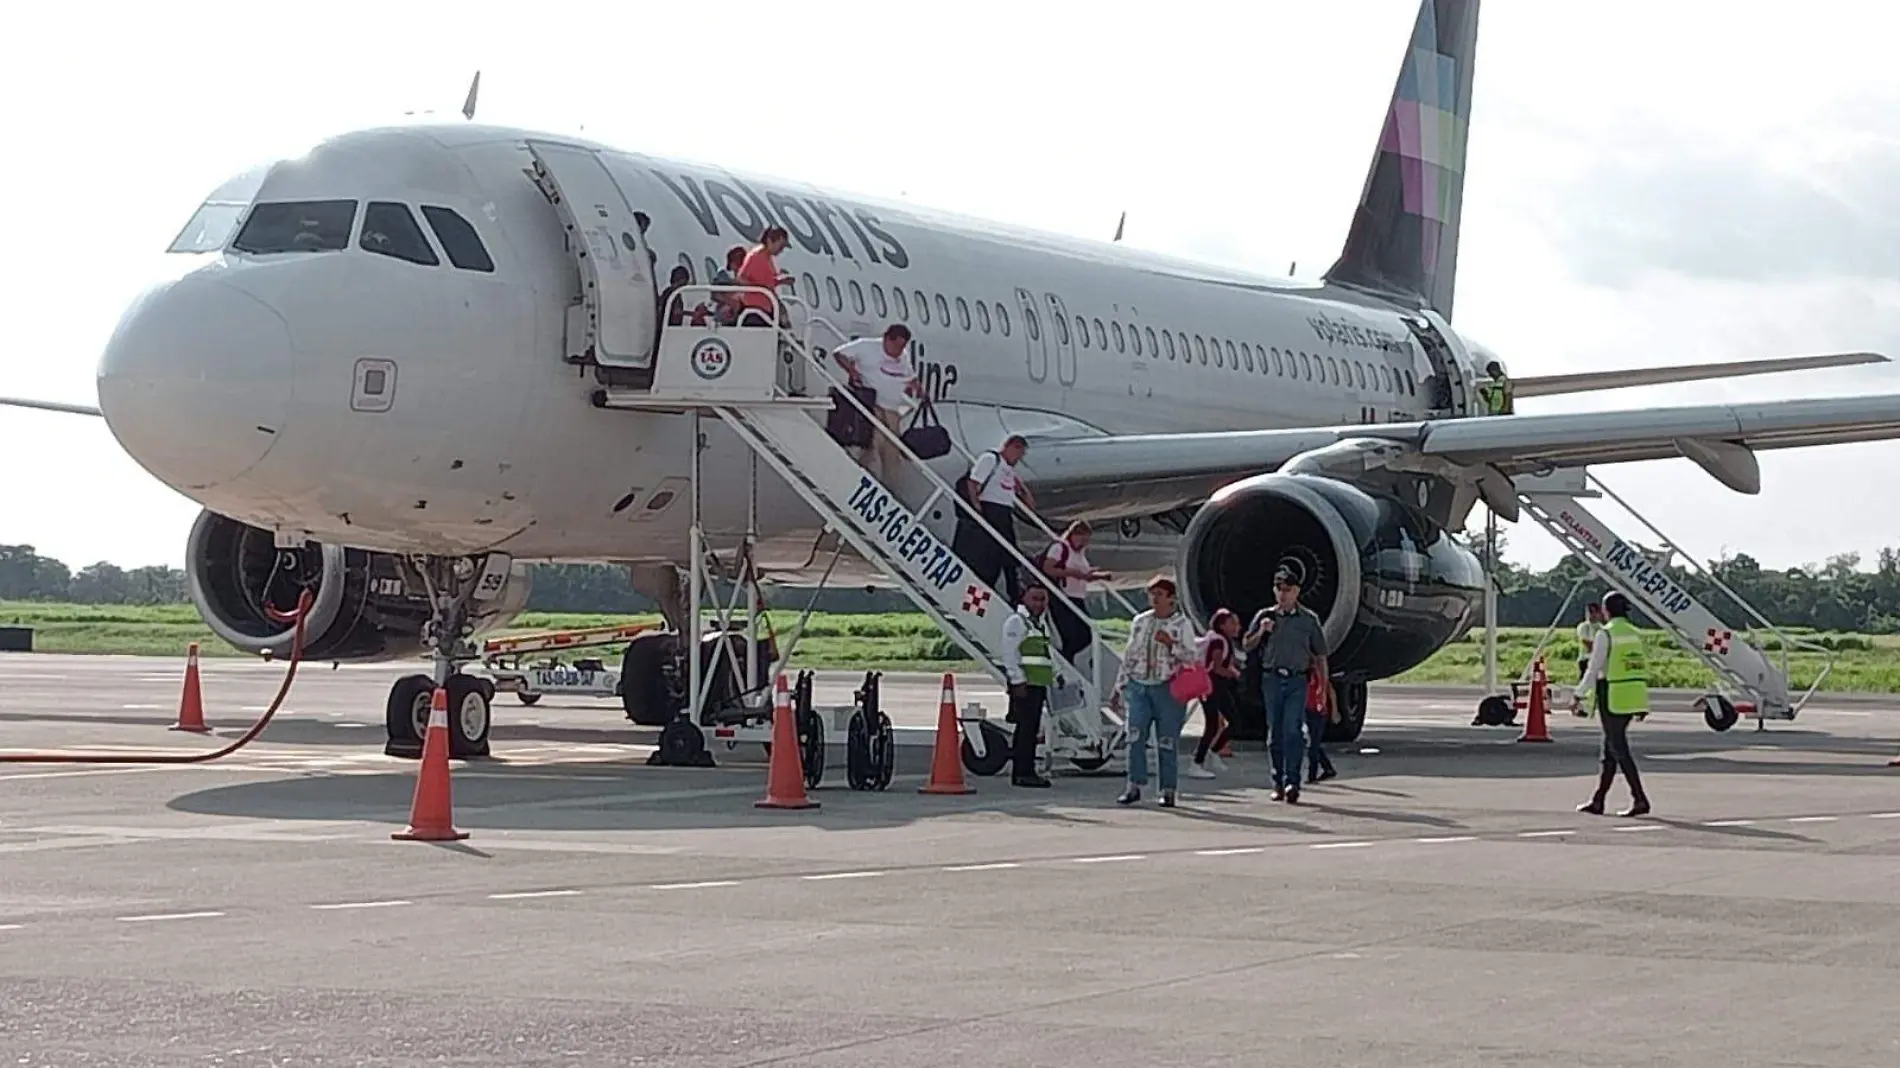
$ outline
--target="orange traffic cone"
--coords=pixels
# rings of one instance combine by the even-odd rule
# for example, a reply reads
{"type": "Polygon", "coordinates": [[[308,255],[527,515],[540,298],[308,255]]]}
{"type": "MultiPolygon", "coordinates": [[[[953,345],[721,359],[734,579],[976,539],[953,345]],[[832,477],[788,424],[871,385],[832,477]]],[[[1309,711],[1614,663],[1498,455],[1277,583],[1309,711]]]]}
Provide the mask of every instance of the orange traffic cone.
{"type": "Polygon", "coordinates": [[[1523,732],[1517,740],[1521,742],[1552,742],[1547,723],[1548,685],[1543,659],[1539,657],[1532,666],[1526,723],[1523,732]]]}
{"type": "Polygon", "coordinates": [[[447,689],[438,685],[433,692],[429,722],[425,737],[409,826],[405,831],[391,834],[395,840],[432,842],[464,840],[470,835],[454,828],[452,818],[452,799],[447,718],[447,689]]]}
{"type": "Polygon", "coordinates": [[[199,671],[199,644],[194,642],[188,645],[187,662],[178,718],[170,730],[198,733],[209,733],[210,729],[204,720],[199,671]]]}
{"type": "Polygon", "coordinates": [[[953,674],[945,673],[943,677],[938,728],[929,778],[919,793],[932,794],[968,794],[976,792],[964,782],[961,752],[962,735],[956,711],[953,674]]]}
{"type": "Polygon", "coordinates": [[[776,676],[773,721],[773,739],[769,761],[767,796],[755,803],[755,807],[775,809],[809,809],[821,807],[819,802],[811,800],[806,794],[801,752],[786,676],[781,673],[776,676]]]}

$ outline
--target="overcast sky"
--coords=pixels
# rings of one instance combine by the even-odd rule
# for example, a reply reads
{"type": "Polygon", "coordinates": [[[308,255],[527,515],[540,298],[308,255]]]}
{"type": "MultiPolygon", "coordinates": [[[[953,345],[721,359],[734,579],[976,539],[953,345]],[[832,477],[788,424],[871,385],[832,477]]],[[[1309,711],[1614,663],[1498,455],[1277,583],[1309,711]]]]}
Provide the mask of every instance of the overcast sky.
{"type": "MultiPolygon", "coordinates": [[[[1135,4],[966,2],[900,18],[890,3],[565,4],[173,3],[97,13],[75,5],[39,5],[0,42],[0,92],[9,122],[0,198],[9,208],[0,293],[0,393],[93,403],[96,355],[159,254],[214,185],[254,163],[299,151],[320,136],[432,107],[453,118],[473,69],[482,68],[481,120],[586,135],[643,152],[684,156],[1079,235],[1107,238],[1125,209],[1129,245],[1307,277],[1325,270],[1345,234],[1416,9],[1414,0],[1135,4]]],[[[1900,86],[1890,53],[1900,9],[1855,1],[1760,5],[1703,0],[1621,0],[1588,5],[1492,0],[1482,15],[1455,324],[1503,354],[1517,375],[1868,349],[1900,357],[1900,86]]],[[[1890,491],[1900,442],[1764,455],[1762,496],[1734,495],[1683,460],[1602,469],[1604,478],[1693,553],[1746,552],[1779,567],[1900,542],[1900,496],[1890,491]]],[[[195,508],[128,460],[97,419],[0,409],[0,542],[25,542],[70,563],[178,564],[195,508]]],[[[1525,412],[1795,396],[1900,392],[1900,369],[1889,367],[1523,402],[1525,412]]],[[[1529,527],[1512,533],[1512,557],[1543,567],[1557,559],[1556,544],[1529,527]]]]}

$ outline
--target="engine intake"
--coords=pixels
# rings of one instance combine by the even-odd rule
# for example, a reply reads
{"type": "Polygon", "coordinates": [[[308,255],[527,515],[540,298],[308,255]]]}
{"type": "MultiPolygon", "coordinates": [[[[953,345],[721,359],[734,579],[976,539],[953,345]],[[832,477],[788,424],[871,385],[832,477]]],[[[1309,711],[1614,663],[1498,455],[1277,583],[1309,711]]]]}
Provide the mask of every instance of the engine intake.
{"type": "Polygon", "coordinates": [[[1392,497],[1372,494],[1345,482],[1317,476],[1272,473],[1223,486],[1198,512],[1182,537],[1178,569],[1184,608],[1203,627],[1216,609],[1226,607],[1239,614],[1244,625],[1257,610],[1272,603],[1274,571],[1286,566],[1302,577],[1302,603],[1319,614],[1324,624],[1333,674],[1360,679],[1390,678],[1415,666],[1468,630],[1483,594],[1483,570],[1478,560],[1423,514],[1392,497]]]}
{"type": "MultiPolygon", "coordinates": [[[[313,606],[305,625],[305,658],[314,661],[376,661],[411,657],[431,652],[422,635],[432,613],[428,594],[401,556],[309,542],[295,549],[277,549],[273,533],[207,511],[200,514],[187,539],[186,566],[188,591],[196,608],[215,635],[246,653],[288,656],[293,630],[272,620],[264,609],[266,604],[288,611],[306,586],[314,590],[313,606]]],[[[526,567],[517,563],[498,597],[476,604],[471,616],[475,636],[504,626],[525,608],[532,582],[526,567]]]]}

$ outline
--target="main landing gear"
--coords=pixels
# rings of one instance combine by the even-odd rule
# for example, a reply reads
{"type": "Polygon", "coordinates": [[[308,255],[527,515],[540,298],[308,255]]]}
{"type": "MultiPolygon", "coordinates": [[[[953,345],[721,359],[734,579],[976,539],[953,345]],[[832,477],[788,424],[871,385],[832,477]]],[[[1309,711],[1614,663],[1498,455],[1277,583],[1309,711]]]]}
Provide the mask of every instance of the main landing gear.
{"type": "Polygon", "coordinates": [[[392,687],[386,705],[386,755],[412,759],[419,759],[428,726],[434,689],[440,683],[447,689],[448,725],[451,758],[488,757],[492,702],[496,690],[489,680],[459,673],[460,665],[479,659],[479,651],[469,637],[473,632],[470,609],[482,584],[484,570],[473,558],[414,558],[410,564],[420,573],[432,605],[432,616],[422,630],[435,655],[434,675],[413,674],[398,679],[392,687]]]}

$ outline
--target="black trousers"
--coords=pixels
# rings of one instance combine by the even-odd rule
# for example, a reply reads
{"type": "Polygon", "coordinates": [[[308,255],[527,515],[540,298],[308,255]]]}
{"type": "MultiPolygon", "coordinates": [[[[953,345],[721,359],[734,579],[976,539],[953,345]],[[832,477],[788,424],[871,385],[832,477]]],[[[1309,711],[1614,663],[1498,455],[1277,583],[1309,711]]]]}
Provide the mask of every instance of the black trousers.
{"type": "Polygon", "coordinates": [[[1088,620],[1076,611],[1069,608],[1063,603],[1051,600],[1050,611],[1059,640],[1059,650],[1064,660],[1073,665],[1080,654],[1089,648],[1091,641],[1091,632],[1088,620]]]}
{"type": "MultiPolygon", "coordinates": [[[[1012,606],[1021,602],[1023,577],[1018,566],[1007,549],[993,537],[962,517],[960,512],[958,528],[953,541],[953,548],[972,573],[992,589],[1004,594],[1012,606]]],[[[1011,506],[985,501],[979,506],[982,518],[1002,536],[1002,540],[1012,547],[1017,545],[1011,506]]]]}
{"type": "Polygon", "coordinates": [[[1595,796],[1599,803],[1605,798],[1620,770],[1630,790],[1633,801],[1640,802],[1647,800],[1628,739],[1628,732],[1633,716],[1614,714],[1608,711],[1608,682],[1599,681],[1596,686],[1596,715],[1602,725],[1604,735],[1599,780],[1595,796]]]}
{"type": "Polygon", "coordinates": [[[1023,685],[1018,696],[1018,687],[1012,687],[1009,700],[1009,712],[1014,721],[1014,732],[1012,740],[1013,778],[1032,778],[1036,773],[1036,747],[1048,691],[1043,686],[1023,685]]]}

